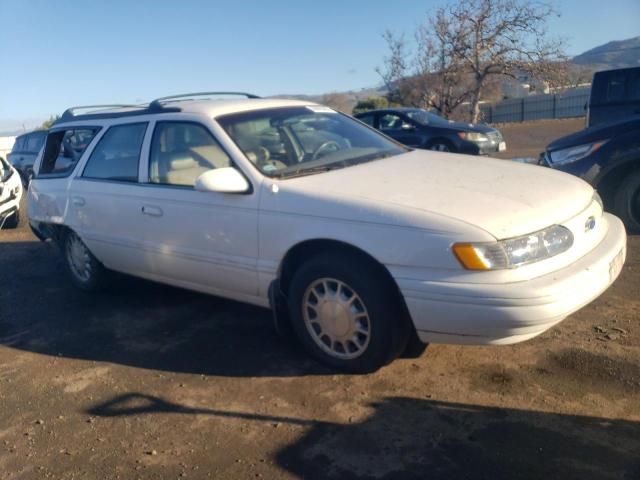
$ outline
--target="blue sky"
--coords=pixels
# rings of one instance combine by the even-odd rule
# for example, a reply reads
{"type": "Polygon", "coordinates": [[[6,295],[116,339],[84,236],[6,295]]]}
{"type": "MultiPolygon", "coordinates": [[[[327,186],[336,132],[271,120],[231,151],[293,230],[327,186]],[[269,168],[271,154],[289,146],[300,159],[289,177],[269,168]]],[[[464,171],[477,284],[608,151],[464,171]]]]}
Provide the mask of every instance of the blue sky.
{"type": "MultiPolygon", "coordinates": [[[[372,86],[380,83],[375,68],[387,52],[381,34],[386,29],[409,34],[442,1],[432,0],[322,0],[318,1],[290,0],[181,1],[147,0],[0,0],[0,131],[32,126],[69,106],[80,104],[146,101],[158,96],[198,90],[243,90],[265,95],[284,93],[324,93],[372,86]]],[[[550,33],[568,38],[570,54],[576,54],[605,42],[640,35],[640,0],[556,0],[555,5],[563,16],[550,19],[550,33]]]]}

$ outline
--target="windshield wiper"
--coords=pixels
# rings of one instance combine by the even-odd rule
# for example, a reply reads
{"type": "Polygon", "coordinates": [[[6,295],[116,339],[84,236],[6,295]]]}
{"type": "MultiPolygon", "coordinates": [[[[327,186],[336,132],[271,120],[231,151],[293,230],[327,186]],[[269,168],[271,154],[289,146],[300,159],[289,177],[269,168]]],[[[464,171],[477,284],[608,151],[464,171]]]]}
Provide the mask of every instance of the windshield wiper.
{"type": "Polygon", "coordinates": [[[316,174],[316,173],[325,172],[338,169],[340,168],[344,168],[345,165],[337,165],[332,164],[326,165],[306,168],[302,168],[292,172],[288,173],[282,173],[279,177],[283,179],[286,178],[292,178],[316,174]]]}

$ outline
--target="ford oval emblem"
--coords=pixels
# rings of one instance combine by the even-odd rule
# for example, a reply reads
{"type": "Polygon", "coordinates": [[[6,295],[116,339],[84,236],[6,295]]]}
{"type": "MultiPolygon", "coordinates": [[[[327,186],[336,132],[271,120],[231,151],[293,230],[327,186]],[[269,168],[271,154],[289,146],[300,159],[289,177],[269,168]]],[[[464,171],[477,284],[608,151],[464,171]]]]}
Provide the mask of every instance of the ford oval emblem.
{"type": "Polygon", "coordinates": [[[586,220],[585,225],[585,232],[588,232],[594,229],[596,225],[596,222],[595,217],[591,216],[586,220]]]}

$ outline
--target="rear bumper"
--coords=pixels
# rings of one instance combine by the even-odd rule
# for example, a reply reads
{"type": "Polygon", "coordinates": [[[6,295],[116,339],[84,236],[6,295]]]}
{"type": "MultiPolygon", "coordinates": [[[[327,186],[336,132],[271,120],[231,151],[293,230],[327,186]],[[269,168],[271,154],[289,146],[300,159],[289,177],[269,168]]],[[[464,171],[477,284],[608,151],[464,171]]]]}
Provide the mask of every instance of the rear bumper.
{"type": "Polygon", "coordinates": [[[487,285],[485,291],[475,283],[471,289],[470,284],[423,281],[400,282],[401,290],[419,336],[423,342],[434,343],[479,344],[505,344],[516,343],[537,336],[598,297],[614,282],[620,271],[613,262],[617,258],[619,267],[626,254],[626,234],[623,223],[616,217],[605,213],[608,229],[604,238],[594,249],[574,263],[562,269],[530,280],[498,285],[487,285]]]}

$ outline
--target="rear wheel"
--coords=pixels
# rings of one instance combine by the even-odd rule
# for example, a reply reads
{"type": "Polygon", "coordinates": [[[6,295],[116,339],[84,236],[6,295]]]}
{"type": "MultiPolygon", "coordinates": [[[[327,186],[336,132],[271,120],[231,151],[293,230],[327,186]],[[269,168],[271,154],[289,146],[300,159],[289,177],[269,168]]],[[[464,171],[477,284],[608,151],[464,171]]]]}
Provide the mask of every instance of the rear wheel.
{"type": "Polygon", "coordinates": [[[615,213],[621,218],[630,233],[640,233],[640,169],[627,176],[615,193],[614,198],[614,205],[615,213]]]}
{"type": "Polygon", "coordinates": [[[315,359],[333,368],[356,373],[373,372],[396,358],[406,346],[410,331],[410,324],[399,302],[395,287],[380,271],[379,267],[355,254],[338,252],[317,255],[303,264],[293,276],[289,293],[289,308],[294,331],[304,347],[315,359]]]}
{"type": "Polygon", "coordinates": [[[70,230],[64,236],[63,248],[66,266],[72,281],[76,287],[88,291],[96,291],[102,289],[106,282],[108,273],[104,266],[96,259],[76,233],[70,230]]]}

